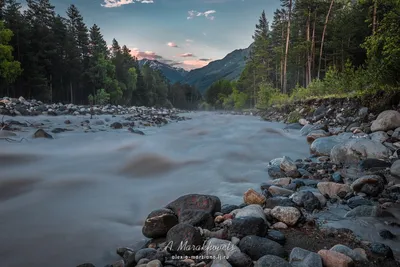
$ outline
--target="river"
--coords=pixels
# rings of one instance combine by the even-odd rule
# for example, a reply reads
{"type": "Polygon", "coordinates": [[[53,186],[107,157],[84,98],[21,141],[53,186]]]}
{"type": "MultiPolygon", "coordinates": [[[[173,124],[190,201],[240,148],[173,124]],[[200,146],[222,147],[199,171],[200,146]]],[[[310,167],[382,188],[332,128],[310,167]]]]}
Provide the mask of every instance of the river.
{"type": "MultiPolygon", "coordinates": [[[[89,261],[97,266],[104,266],[115,258],[115,249],[120,246],[128,246],[142,239],[141,226],[148,213],[163,206],[182,195],[192,193],[211,194],[220,196],[222,203],[241,204],[244,191],[250,188],[259,189],[259,185],[269,179],[265,169],[269,160],[286,155],[294,159],[307,157],[309,153],[306,141],[296,130],[284,131],[285,124],[264,122],[257,117],[200,112],[187,114],[192,120],[171,123],[163,127],[144,128],[145,136],[130,133],[125,129],[113,130],[106,126],[95,126],[101,131],[86,134],[79,125],[74,131],[57,134],[53,140],[29,138],[35,129],[20,133],[18,138],[26,136],[27,140],[20,143],[0,141],[0,177],[0,251],[1,267],[46,266],[70,267],[89,261]]],[[[69,118],[74,126],[89,117],[61,117],[53,118],[39,117],[15,117],[20,121],[44,121],[49,130],[56,127],[66,127],[62,122],[69,118]]],[[[122,120],[118,117],[98,116],[97,119],[122,120]]]]}

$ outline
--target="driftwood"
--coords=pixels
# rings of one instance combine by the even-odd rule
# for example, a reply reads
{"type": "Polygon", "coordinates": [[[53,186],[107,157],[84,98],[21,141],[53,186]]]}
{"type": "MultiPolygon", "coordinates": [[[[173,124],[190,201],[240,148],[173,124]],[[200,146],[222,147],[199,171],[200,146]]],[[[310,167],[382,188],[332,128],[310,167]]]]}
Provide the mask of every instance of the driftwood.
{"type": "MultiPolygon", "coordinates": [[[[5,141],[12,142],[16,142],[20,143],[24,140],[29,141],[25,138],[21,138],[20,140],[16,140],[8,137],[1,137],[0,135],[0,139],[7,140],[5,141]]],[[[4,131],[2,130],[6,128],[10,126],[8,124],[4,122],[4,119],[5,115],[3,115],[2,120],[0,124],[0,131],[4,131]]]]}

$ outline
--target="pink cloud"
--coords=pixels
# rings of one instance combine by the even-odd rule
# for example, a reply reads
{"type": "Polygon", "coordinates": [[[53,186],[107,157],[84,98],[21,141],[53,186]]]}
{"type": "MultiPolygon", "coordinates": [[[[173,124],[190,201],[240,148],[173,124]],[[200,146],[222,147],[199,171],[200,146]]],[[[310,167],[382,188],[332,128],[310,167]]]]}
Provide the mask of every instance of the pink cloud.
{"type": "Polygon", "coordinates": [[[185,54],[180,54],[180,57],[193,57],[195,56],[191,53],[183,53],[185,54]]]}
{"type": "Polygon", "coordinates": [[[179,46],[175,43],[173,42],[169,42],[166,44],[170,47],[174,47],[176,48],[179,46]]]}
{"type": "Polygon", "coordinates": [[[160,59],[163,57],[159,55],[158,56],[155,52],[149,51],[141,51],[137,48],[133,48],[132,50],[131,48],[131,55],[139,59],[143,59],[144,58],[153,60],[160,59]]]}

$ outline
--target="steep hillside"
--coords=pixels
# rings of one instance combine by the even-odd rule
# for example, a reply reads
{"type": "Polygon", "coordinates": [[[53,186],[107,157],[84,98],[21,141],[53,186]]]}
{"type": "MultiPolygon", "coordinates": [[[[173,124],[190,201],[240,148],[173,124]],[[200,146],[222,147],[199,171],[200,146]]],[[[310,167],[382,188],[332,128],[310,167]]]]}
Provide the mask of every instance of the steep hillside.
{"type": "Polygon", "coordinates": [[[222,59],[211,62],[206,66],[198,69],[193,70],[186,74],[186,75],[181,82],[190,84],[196,86],[201,93],[202,93],[213,83],[218,80],[223,79],[230,80],[234,80],[238,79],[245,66],[246,61],[245,59],[249,54],[251,46],[247,47],[249,48],[243,49],[237,49],[230,53],[222,59]]]}
{"type": "Polygon", "coordinates": [[[181,81],[186,76],[188,72],[182,68],[179,68],[173,67],[167,64],[156,60],[142,59],[140,60],[139,61],[139,66],[142,66],[147,63],[149,64],[151,68],[160,70],[164,75],[171,83],[176,83],[174,82],[181,81]]]}

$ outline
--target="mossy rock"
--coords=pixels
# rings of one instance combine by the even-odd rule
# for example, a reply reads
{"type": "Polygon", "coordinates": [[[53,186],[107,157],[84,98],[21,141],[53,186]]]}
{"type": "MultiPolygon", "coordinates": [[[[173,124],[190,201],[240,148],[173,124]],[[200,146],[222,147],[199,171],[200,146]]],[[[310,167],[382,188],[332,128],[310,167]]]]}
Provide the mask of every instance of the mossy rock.
{"type": "Polygon", "coordinates": [[[290,112],[286,120],[287,123],[297,123],[301,118],[301,113],[300,115],[299,111],[295,110],[291,112],[290,112]]]}

